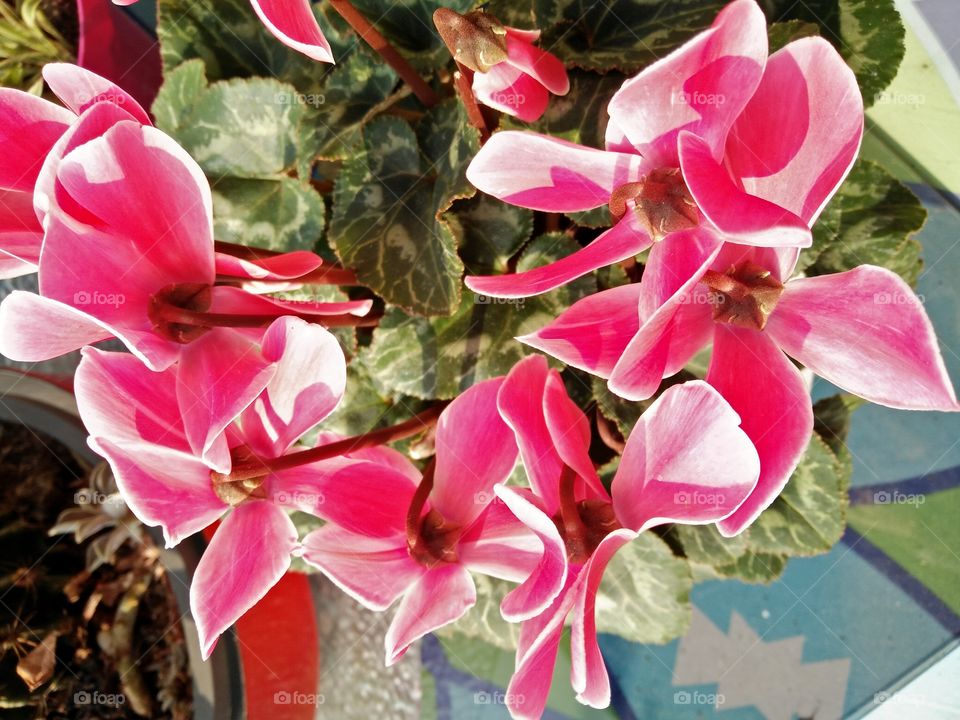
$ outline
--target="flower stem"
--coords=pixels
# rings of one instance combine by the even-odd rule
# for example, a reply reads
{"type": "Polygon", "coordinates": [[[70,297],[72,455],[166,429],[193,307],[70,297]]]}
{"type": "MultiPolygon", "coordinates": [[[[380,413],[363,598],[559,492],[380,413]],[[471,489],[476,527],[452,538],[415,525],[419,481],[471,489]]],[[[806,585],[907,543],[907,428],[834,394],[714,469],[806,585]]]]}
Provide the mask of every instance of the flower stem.
{"type": "Polygon", "coordinates": [[[481,109],[472,88],[472,83],[469,75],[470,71],[458,62],[457,70],[454,74],[454,83],[459,96],[464,105],[470,124],[478,130],[480,134],[481,144],[489,140],[490,133],[481,109]]]}
{"type": "Polygon", "coordinates": [[[422,511],[433,488],[434,483],[435,457],[425,469],[423,475],[409,506],[406,518],[406,530],[407,544],[412,555],[422,552],[421,543],[420,528],[422,511]]]}
{"type": "Polygon", "coordinates": [[[440,402],[405,421],[396,425],[340,440],[313,448],[272,458],[249,458],[235,463],[228,475],[211,473],[215,483],[241,481],[347,454],[366,448],[373,447],[415,435],[434,425],[448,402],[440,402]]]}
{"type": "Polygon", "coordinates": [[[294,317],[326,327],[378,327],[380,315],[357,316],[350,314],[324,315],[294,312],[278,306],[276,315],[258,314],[238,314],[201,312],[170,305],[158,307],[156,317],[172,324],[199,327],[266,327],[280,317],[294,317]]]}
{"type": "Polygon", "coordinates": [[[410,87],[421,102],[429,108],[439,103],[439,99],[432,89],[419,74],[352,4],[349,0],[328,0],[330,4],[370,47],[376,51],[397,73],[410,87]]]}

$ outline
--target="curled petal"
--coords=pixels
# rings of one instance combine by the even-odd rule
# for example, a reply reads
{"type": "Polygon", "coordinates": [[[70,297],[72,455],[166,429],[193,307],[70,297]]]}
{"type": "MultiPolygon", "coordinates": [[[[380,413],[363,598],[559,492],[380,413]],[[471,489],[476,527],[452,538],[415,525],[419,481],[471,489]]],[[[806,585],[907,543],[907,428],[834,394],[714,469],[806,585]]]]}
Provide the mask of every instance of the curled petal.
{"type": "Polygon", "coordinates": [[[612,488],[615,512],[622,525],[638,532],[666,522],[701,524],[716,522],[735,511],[755,487],[760,470],[760,462],[751,440],[740,427],[740,418],[717,391],[702,381],[692,381],[667,389],[642,416],[630,434],[612,488]]]}
{"type": "Polygon", "coordinates": [[[506,62],[531,77],[552,94],[561,96],[568,93],[570,86],[569,79],[563,63],[554,55],[534,46],[530,38],[531,33],[517,30],[513,28],[507,28],[506,42],[508,58],[506,62]]]}
{"type": "Polygon", "coordinates": [[[679,138],[680,163],[687,186],[700,210],[722,234],[732,242],[743,244],[779,247],[809,247],[812,242],[812,234],[806,222],[789,210],[761,197],[744,192],[730,175],[729,170],[712,156],[710,148],[703,139],[684,131],[679,138]]]}
{"type": "Polygon", "coordinates": [[[275,321],[263,336],[262,349],[263,358],[277,366],[273,377],[256,399],[242,413],[240,420],[246,442],[258,455],[275,458],[283,453],[308,430],[318,424],[336,408],[342,398],[346,383],[346,366],[343,352],[336,338],[323,327],[296,318],[286,317],[275,321]]]}
{"type": "Polygon", "coordinates": [[[554,357],[567,364],[607,379],[626,348],[640,327],[639,300],[642,291],[641,284],[632,283],[592,294],[578,301],[564,311],[552,322],[540,330],[517,339],[554,357]]]}
{"type": "Polygon", "coordinates": [[[478,293],[495,297],[516,298],[537,295],[557,288],[595,270],[633,257],[650,246],[652,241],[633,213],[629,212],[616,225],[602,234],[585,247],[555,262],[523,272],[494,276],[466,276],[465,281],[466,286],[478,293]]]}
{"type": "Polygon", "coordinates": [[[0,188],[25,192],[32,192],[45,157],[75,118],[70,112],[52,103],[28,93],[9,88],[0,88],[0,154],[3,158],[0,168],[0,188]]]}
{"type": "Polygon", "coordinates": [[[114,104],[122,108],[137,121],[145,125],[153,125],[148,114],[134,97],[109,80],[80,66],[69,63],[47,63],[42,72],[44,80],[56,96],[78,116],[95,104],[105,102],[114,104]]]}
{"type": "Polygon", "coordinates": [[[541,543],[535,534],[501,501],[493,500],[460,539],[458,549],[458,560],[472,571],[515,582],[521,582],[529,577],[537,565],[543,552],[541,543]]]}
{"type": "Polygon", "coordinates": [[[677,167],[676,136],[682,130],[689,130],[704,139],[714,157],[720,157],[728,131],[760,82],[767,56],[767,35],[764,15],[754,0],[734,0],[718,15],[711,28],[699,34],[668,56],[654,63],[626,82],[611,100],[608,108],[611,118],[627,135],[638,153],[650,159],[658,166],[677,167]]]}
{"type": "Polygon", "coordinates": [[[221,253],[215,253],[216,272],[221,275],[254,280],[289,280],[298,278],[320,267],[323,263],[322,259],[314,253],[306,251],[295,251],[293,252],[270,256],[254,260],[241,258],[221,253]]]}
{"type": "Polygon", "coordinates": [[[503,62],[482,73],[478,72],[474,74],[472,87],[477,100],[483,104],[520,119],[525,122],[536,122],[546,110],[549,102],[549,93],[540,83],[510,64],[503,62]]]}
{"type": "Polygon", "coordinates": [[[932,324],[919,298],[902,278],[887,269],[865,265],[846,272],[810,278],[800,278],[789,281],[766,329],[783,350],[819,375],[848,391],[878,404],[903,409],[957,411],[958,407],[955,393],[942,358],[932,324]]]}
{"type": "Polygon", "coordinates": [[[625,544],[636,537],[636,533],[621,529],[606,536],[595,550],[587,564],[581,572],[583,579],[577,587],[576,601],[572,611],[571,654],[571,683],[577,694],[578,701],[591,707],[602,709],[610,705],[610,682],[597,640],[596,619],[596,597],[605,569],[615,553],[625,544]]]}
{"type": "Polygon", "coordinates": [[[519,585],[506,595],[501,604],[501,612],[506,621],[515,622],[530,619],[545,611],[553,602],[564,586],[568,573],[567,553],[564,542],[551,518],[535,503],[535,499],[506,486],[498,485],[495,489],[497,496],[506,506],[542,543],[542,551],[536,566],[519,585]]]}
{"type": "Polygon", "coordinates": [[[456,398],[441,414],[435,431],[436,465],[433,489],[430,496],[433,506],[447,520],[465,527],[478,517],[493,497],[493,486],[506,480],[515,465],[518,451],[513,433],[501,417],[497,407],[497,396],[503,378],[496,378],[476,384],[456,398]]]}
{"type": "Polygon", "coordinates": [[[709,340],[713,324],[710,307],[704,294],[696,292],[704,272],[710,267],[723,245],[713,234],[698,230],[690,232],[674,233],[652,247],[642,281],[639,299],[641,324],[609,375],[609,387],[614,393],[631,400],[645,400],[654,394],[662,379],[679,371],[709,340]]]}
{"type": "Polygon", "coordinates": [[[740,179],[745,193],[762,198],[790,211],[811,226],[852,166],[859,148],[864,126],[862,98],[853,72],[830,43],[822,37],[807,37],[789,44],[770,57],[760,85],[734,126],[727,141],[725,160],[734,176],[740,179]]]}

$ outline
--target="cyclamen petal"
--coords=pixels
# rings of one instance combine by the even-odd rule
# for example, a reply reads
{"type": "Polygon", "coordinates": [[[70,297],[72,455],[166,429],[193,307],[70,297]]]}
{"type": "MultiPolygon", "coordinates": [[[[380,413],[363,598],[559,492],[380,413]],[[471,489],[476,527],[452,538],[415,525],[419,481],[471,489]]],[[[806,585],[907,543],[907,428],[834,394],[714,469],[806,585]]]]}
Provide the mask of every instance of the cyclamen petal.
{"type": "Polygon", "coordinates": [[[608,110],[612,119],[630,140],[638,153],[654,160],[657,165],[676,166],[676,139],[678,131],[689,130],[705,140],[715,157],[719,157],[728,131],[760,82],[767,57],[767,35],[764,15],[754,0],[734,0],[720,12],[710,29],[698,35],[666,57],[654,63],[626,82],[611,100],[608,110]]]}
{"type": "Polygon", "coordinates": [[[287,317],[274,322],[263,336],[262,351],[265,360],[275,364],[273,376],[254,402],[248,405],[239,419],[249,446],[261,456],[277,456],[283,453],[305,433],[324,419],[336,408],[343,396],[346,384],[346,361],[338,340],[322,326],[287,317]]]}
{"type": "Polygon", "coordinates": [[[465,281],[466,286],[477,293],[498,297],[510,298],[527,297],[550,291],[602,267],[629,259],[646,249],[652,244],[652,240],[638,222],[634,214],[630,211],[624,218],[585,247],[555,262],[527,271],[494,276],[466,276],[465,281]]]}
{"type": "Polygon", "coordinates": [[[854,74],[828,41],[820,37],[808,37],[790,43],[770,57],[759,87],[731,130],[726,147],[726,159],[735,177],[742,178],[743,192],[766,199],[790,211],[812,226],[829,199],[846,176],[857,155],[863,132],[863,103],[854,74]]]}
{"type": "Polygon", "coordinates": [[[370,610],[385,611],[413,585],[426,571],[410,557],[404,538],[379,538],[360,535],[335,525],[327,525],[306,535],[302,541],[304,559],[322,572],[341,589],[370,610]]]}
{"type": "Polygon", "coordinates": [[[901,409],[956,411],[960,408],[943,360],[932,324],[916,294],[902,278],[887,269],[864,265],[846,272],[810,278],[798,278],[788,282],[776,310],[771,316],[767,331],[783,350],[819,375],[848,391],[878,404],[901,409]]]}
{"type": "Polygon", "coordinates": [[[613,500],[618,519],[626,527],[638,532],[668,522],[702,524],[715,522],[733,513],[755,488],[760,471],[760,460],[751,440],[740,426],[740,419],[719,392],[702,381],[693,381],[668,388],[642,416],[630,433],[612,487],[613,500]]]}
{"type": "Polygon", "coordinates": [[[0,165],[0,189],[32,192],[44,158],[75,118],[69,111],[31,94],[8,88],[0,88],[0,152],[5,160],[0,165]]]}
{"type": "Polygon", "coordinates": [[[405,594],[389,627],[385,639],[387,666],[395,664],[403,655],[412,643],[427,634],[462,617],[476,602],[476,589],[469,572],[463,566],[455,564],[441,564],[423,574],[405,594]]]}
{"type": "Polygon", "coordinates": [[[331,47],[320,28],[312,9],[310,0],[251,0],[251,5],[261,21],[272,34],[285,45],[319,62],[335,63],[331,47]]]}
{"type": "Polygon", "coordinates": [[[545,611],[557,597],[566,582],[568,567],[565,544],[551,518],[528,497],[514,489],[499,484],[495,490],[498,497],[520,521],[535,534],[542,544],[542,550],[537,565],[520,584],[506,595],[501,604],[501,613],[506,621],[513,622],[527,620],[545,611]]]}
{"type": "Polygon", "coordinates": [[[497,396],[503,380],[496,378],[474,385],[455,399],[441,414],[435,431],[436,465],[433,490],[430,495],[432,505],[447,520],[466,527],[480,514],[493,497],[494,486],[505,481],[514,467],[518,452],[513,433],[501,418],[497,406],[497,396]]]}
{"type": "Polygon", "coordinates": [[[614,189],[621,185],[639,179],[642,160],[636,155],[601,151],[536,133],[505,131],[496,133],[484,144],[467,169],[467,179],[480,190],[512,204],[548,212],[571,212],[587,210],[607,204],[614,189]]]}
{"type": "Polygon", "coordinates": [[[243,504],[233,510],[220,525],[198,564],[190,588],[190,608],[197,625],[203,659],[209,658],[220,635],[262,598],[279,580],[290,566],[290,556],[297,543],[297,530],[285,512],[270,503],[256,501],[243,504]]]}
{"type": "Polygon", "coordinates": [[[483,73],[474,73],[472,88],[478,102],[527,122],[535,122],[543,115],[549,105],[549,92],[539,82],[507,62],[503,62],[483,73]]]}
{"type": "Polygon", "coordinates": [[[760,475],[755,489],[735,512],[718,523],[719,531],[726,536],[736,535],[750,525],[763,510],[780,494],[803,455],[813,429],[813,415],[809,393],[800,373],[766,333],[732,326],[718,326],[715,331],[713,353],[707,379],[730,404],[740,417],[743,430],[752,440],[760,459],[760,475]]]}
{"type": "Polygon", "coordinates": [[[67,63],[47,63],[42,70],[43,77],[53,93],[71,110],[78,116],[97,103],[107,102],[121,107],[137,121],[145,125],[152,125],[149,115],[134,97],[111,81],[78,65],[67,63]]]}

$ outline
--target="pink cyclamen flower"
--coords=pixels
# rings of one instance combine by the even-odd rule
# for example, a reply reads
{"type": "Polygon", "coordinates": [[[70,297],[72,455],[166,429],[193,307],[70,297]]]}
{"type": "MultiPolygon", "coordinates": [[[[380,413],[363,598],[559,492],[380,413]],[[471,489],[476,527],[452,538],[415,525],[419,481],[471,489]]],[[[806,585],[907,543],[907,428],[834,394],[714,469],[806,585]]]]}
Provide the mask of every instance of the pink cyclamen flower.
{"type": "Polygon", "coordinates": [[[547,291],[598,268],[630,258],[664,236],[681,233],[693,239],[774,247],[805,247],[811,244],[810,228],[853,164],[863,132],[863,104],[855,77],[832,46],[821,38],[805,38],[791,43],[768,58],[765,18],[754,0],[735,0],[720,13],[712,27],[626,82],[609,102],[605,152],[533,133],[503,132],[495,134],[471,163],[466,176],[479,189],[512,204],[549,212],[576,212],[607,205],[618,222],[583,249],[552,264],[522,273],[493,277],[466,277],[466,284],[478,293],[504,297],[523,297],[547,291]]]}
{"type": "MultiPolygon", "coordinates": [[[[220,634],[267,593],[289,567],[291,554],[297,550],[297,533],[284,509],[295,509],[316,514],[325,497],[311,480],[306,466],[240,482],[215,482],[212,469],[230,473],[231,457],[271,459],[288,453],[300,436],[334,411],[342,397],[346,380],[344,355],[335,338],[325,328],[292,318],[280,318],[269,327],[258,342],[248,343],[245,362],[257,369],[263,389],[250,404],[237,410],[227,426],[211,425],[216,445],[225,455],[226,467],[214,467],[191,448],[182,414],[182,381],[176,367],[153,373],[131,355],[85,348],[76,376],[76,393],[80,414],[89,433],[89,446],[109,461],[122,496],[133,513],[147,526],[161,526],[168,548],[227,514],[199,563],[191,587],[191,608],[198,627],[203,656],[208,658],[220,634]]],[[[246,389],[235,385],[236,368],[222,367],[204,377],[206,393],[193,399],[195,407],[206,408],[246,389]]],[[[237,343],[238,334],[215,329],[223,344],[237,343]]]]}
{"type": "Polygon", "coordinates": [[[442,37],[460,66],[468,68],[473,74],[472,89],[478,102],[527,122],[533,122],[539,119],[547,109],[550,94],[562,96],[569,92],[569,79],[563,63],[554,55],[538,48],[534,44],[540,37],[540,30],[525,30],[504,26],[491,15],[482,11],[475,11],[462,15],[448,8],[439,8],[434,15],[434,21],[442,37]]]}
{"type": "MultiPolygon", "coordinates": [[[[255,12],[268,31],[285,45],[319,62],[334,63],[331,47],[319,26],[310,0],[250,0],[255,12]]],[[[139,0],[112,0],[116,5],[127,6],[134,4],[139,0]]]]}
{"type": "Polygon", "coordinates": [[[868,265],[832,275],[792,278],[797,252],[726,244],[719,248],[709,243],[695,245],[670,237],[652,249],[642,282],[598,293],[573,305],[551,324],[522,340],[572,365],[608,379],[610,390],[633,401],[652,396],[663,378],[678,372],[696,353],[712,342],[712,356],[706,379],[732,404],[759,453],[763,470],[756,490],[740,509],[718,525],[723,534],[737,534],[779,495],[803,454],[814,424],[808,388],[789,356],[842,389],[879,404],[900,409],[956,411],[959,407],[930,321],[918,297],[902,279],[890,270],[868,265]]]}
{"type": "Polygon", "coordinates": [[[343,313],[366,314],[370,302],[288,304],[256,296],[235,287],[214,285],[220,270],[239,275],[255,270],[270,277],[298,276],[315,268],[322,262],[314,253],[300,252],[269,258],[261,266],[227,257],[221,261],[214,253],[210,188],[197,164],[167,135],[134,119],[117,103],[101,102],[91,105],[51,149],[37,182],[35,201],[46,228],[39,263],[39,295],[18,290],[0,303],[0,352],[12,359],[31,362],[45,360],[110,337],[118,338],[151,370],[162,371],[178,361],[186,434],[197,451],[212,452],[209,418],[197,413],[189,399],[206,393],[205,379],[211,372],[234,367],[236,393],[216,406],[221,426],[262,391],[256,366],[245,361],[248,344],[245,329],[212,331],[216,325],[245,324],[262,327],[286,314],[317,318],[343,313]]]}
{"type": "Polygon", "coordinates": [[[148,115],[130,95],[104,78],[70,64],[48,64],[43,71],[46,82],[66,107],[62,107],[31,94],[14,89],[0,88],[0,151],[4,159],[0,171],[0,278],[10,278],[37,271],[43,237],[42,210],[34,208],[34,189],[46,159],[80,113],[96,103],[110,103],[118,117],[149,123],[148,115]]]}
{"type": "Polygon", "coordinates": [[[470,570],[517,582],[530,575],[542,550],[539,542],[492,493],[495,485],[506,480],[514,466],[518,450],[512,433],[497,413],[497,396],[502,377],[476,384],[451,403],[441,414],[435,433],[436,463],[422,476],[404,458],[385,455],[366,462],[334,460],[323,488],[327,501],[319,511],[329,524],[305,536],[303,558],[363,605],[378,612],[401,600],[385,637],[387,665],[395,663],[415,640],[461,617],[476,601],[476,591],[470,570]]]}
{"type": "Polygon", "coordinates": [[[531,491],[499,486],[494,491],[541,540],[545,551],[535,572],[504,599],[501,609],[506,620],[523,621],[517,652],[516,670],[507,691],[509,709],[514,718],[539,718],[544,709],[552,680],[557,650],[567,616],[572,615],[571,653],[572,659],[571,682],[580,702],[602,709],[610,703],[610,684],[596,638],[595,599],[606,566],[616,551],[646,529],[665,523],[706,524],[732,514],[754,487],[760,470],[757,453],[746,434],[740,429],[738,416],[715,390],[700,380],[669,388],[641,417],[628,438],[610,493],[603,489],[589,456],[590,433],[588,420],[568,396],[558,372],[550,369],[542,356],[532,356],[518,363],[504,381],[497,400],[502,414],[515,431],[531,491]]]}

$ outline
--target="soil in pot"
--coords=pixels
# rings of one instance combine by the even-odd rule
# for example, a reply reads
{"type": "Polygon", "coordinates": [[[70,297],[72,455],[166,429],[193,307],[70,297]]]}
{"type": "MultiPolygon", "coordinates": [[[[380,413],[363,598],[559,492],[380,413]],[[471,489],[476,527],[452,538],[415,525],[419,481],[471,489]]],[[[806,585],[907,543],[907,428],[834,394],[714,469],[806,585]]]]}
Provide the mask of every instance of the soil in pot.
{"type": "Polygon", "coordinates": [[[68,718],[72,720],[133,718],[182,719],[192,717],[192,686],[178,609],[155,544],[116,508],[97,509],[98,498],[89,486],[88,469],[60,442],[21,426],[0,422],[0,716],[7,718],[68,718]],[[84,524],[89,539],[78,545],[73,536],[47,532],[66,516],[84,524]],[[116,541],[106,544],[110,562],[97,564],[96,557],[103,557],[106,536],[116,541]],[[98,553],[88,552],[99,537],[98,553]]]}

